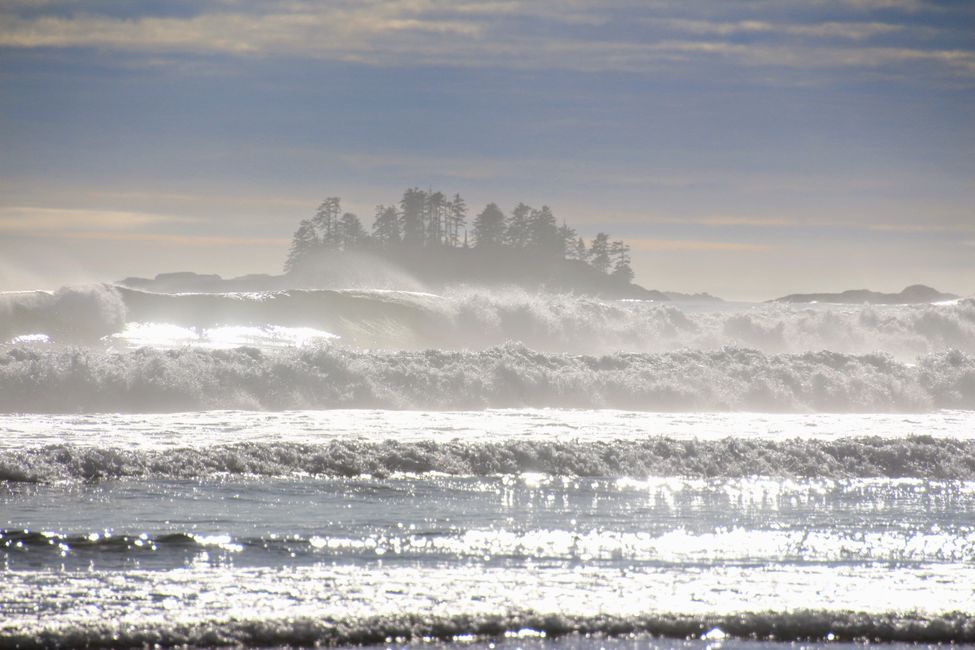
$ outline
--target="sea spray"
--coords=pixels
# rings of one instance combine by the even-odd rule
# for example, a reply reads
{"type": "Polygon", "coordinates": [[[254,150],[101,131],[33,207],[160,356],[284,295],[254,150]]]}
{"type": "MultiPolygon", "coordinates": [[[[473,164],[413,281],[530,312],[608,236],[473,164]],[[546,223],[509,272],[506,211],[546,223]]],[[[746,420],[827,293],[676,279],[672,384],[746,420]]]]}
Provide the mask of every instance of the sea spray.
{"type": "MultiPolygon", "coordinates": [[[[247,293],[161,294],[99,284],[94,287],[60,290],[54,294],[39,292],[0,295],[0,342],[26,335],[47,334],[57,341],[95,344],[106,335],[110,345],[140,344],[144,339],[136,334],[153,325],[170,325],[199,332],[229,326],[305,328],[336,334],[347,347],[397,349],[482,349],[515,340],[540,351],[601,354],[618,351],[663,352],[687,348],[714,349],[729,345],[755,348],[766,353],[795,353],[825,349],[852,354],[886,352],[903,361],[949,348],[975,354],[975,298],[944,305],[874,305],[700,304],[610,300],[562,294],[530,294],[518,289],[456,289],[441,295],[414,292],[373,290],[293,290],[247,293]]],[[[165,348],[186,345],[186,336],[154,343],[165,348]]]]}
{"type": "Polygon", "coordinates": [[[920,436],[903,439],[847,438],[832,441],[792,439],[778,441],[753,439],[687,440],[659,437],[607,442],[516,440],[488,444],[474,440],[399,442],[392,440],[380,443],[344,439],[321,444],[299,443],[246,443],[196,448],[148,450],[56,444],[37,448],[0,451],[0,480],[35,483],[62,480],[93,480],[135,478],[207,479],[223,475],[278,476],[304,475],[350,477],[434,473],[464,476],[516,475],[528,472],[571,477],[585,476],[643,478],[650,476],[733,477],[753,476],[837,478],[858,477],[920,477],[944,480],[975,480],[975,441],[941,440],[920,436]]]}
{"type": "Polygon", "coordinates": [[[368,408],[463,409],[535,407],[614,408],[634,410],[691,411],[710,410],[888,412],[975,407],[975,358],[955,350],[921,357],[916,364],[903,364],[883,354],[853,355],[831,352],[769,355],[750,349],[689,350],[658,354],[623,353],[595,356],[540,353],[516,343],[473,352],[438,351],[406,352],[361,351],[325,346],[263,351],[255,348],[162,350],[146,348],[125,352],[109,352],[92,349],[14,347],[0,353],[0,412],[165,411],[220,409],[368,408]]]}
{"type": "Polygon", "coordinates": [[[120,290],[110,285],[95,284],[75,287],[63,287],[54,292],[37,291],[27,292],[0,293],[0,342],[20,336],[36,334],[45,334],[64,342],[90,342],[118,331],[123,327],[127,317],[127,310],[120,290]]]}

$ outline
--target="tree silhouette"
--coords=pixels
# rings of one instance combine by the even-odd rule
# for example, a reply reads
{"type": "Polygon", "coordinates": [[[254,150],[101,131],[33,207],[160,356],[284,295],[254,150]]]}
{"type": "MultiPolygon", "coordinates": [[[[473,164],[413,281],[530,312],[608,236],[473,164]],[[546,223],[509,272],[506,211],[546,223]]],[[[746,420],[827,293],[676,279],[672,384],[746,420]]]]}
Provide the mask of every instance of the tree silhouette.
{"type": "Polygon", "coordinates": [[[504,244],[505,228],[505,216],[495,203],[489,203],[480,214],[476,216],[473,224],[474,232],[474,245],[478,248],[495,248],[500,247],[504,244]]]}
{"type": "Polygon", "coordinates": [[[388,207],[379,204],[376,209],[375,217],[373,225],[373,239],[381,249],[389,249],[398,245],[401,241],[400,226],[396,209],[392,206],[388,207]]]}
{"type": "Polygon", "coordinates": [[[426,208],[426,193],[416,188],[412,188],[405,191],[400,203],[401,213],[400,213],[402,240],[407,247],[421,247],[425,240],[425,224],[424,220],[426,208]]]}
{"type": "Polygon", "coordinates": [[[507,223],[505,233],[505,244],[513,248],[522,249],[526,247],[528,241],[529,233],[528,219],[532,211],[531,207],[523,203],[519,203],[514,209],[507,223]]]}
{"type": "Polygon", "coordinates": [[[547,205],[538,210],[532,210],[528,219],[527,230],[528,234],[527,241],[527,247],[541,254],[554,256],[562,254],[558,230],[555,218],[551,210],[547,205]]]}
{"type": "Polygon", "coordinates": [[[609,253],[613,260],[613,268],[611,276],[624,284],[628,284],[633,280],[634,274],[630,265],[630,247],[622,241],[617,240],[612,242],[609,249],[609,253]]]}
{"type": "Polygon", "coordinates": [[[447,213],[447,201],[445,195],[439,191],[428,194],[425,206],[426,210],[426,238],[428,244],[444,244],[445,224],[447,213]]]}
{"type": "Polygon", "coordinates": [[[299,226],[294,235],[284,267],[284,272],[289,273],[297,269],[319,249],[321,243],[315,231],[315,227],[311,220],[305,219],[300,222],[299,226]]]}
{"type": "Polygon", "coordinates": [[[579,259],[575,257],[576,250],[574,250],[577,234],[575,230],[567,225],[564,222],[558,229],[557,235],[558,237],[558,248],[560,256],[570,259],[579,259]]]}
{"type": "Polygon", "coordinates": [[[589,258],[589,253],[584,240],[580,235],[574,243],[574,252],[571,258],[584,262],[588,262],[589,258]]]}
{"type": "Polygon", "coordinates": [[[449,226],[448,230],[449,236],[448,242],[451,246],[456,247],[460,245],[460,233],[462,229],[465,234],[465,242],[466,240],[466,230],[467,208],[466,203],[458,192],[449,203],[449,226]]]}
{"type": "Polygon", "coordinates": [[[589,262],[591,266],[602,273],[608,273],[610,267],[609,244],[609,236],[605,233],[600,232],[596,235],[591,244],[589,251],[589,262]]]}
{"type": "Polygon", "coordinates": [[[363,227],[359,219],[355,214],[349,213],[345,213],[342,217],[339,224],[339,237],[341,244],[342,250],[351,250],[361,247],[366,243],[368,236],[363,227]]]}
{"type": "MultiPolygon", "coordinates": [[[[467,205],[459,193],[449,199],[440,191],[424,191],[414,187],[404,191],[398,207],[377,205],[370,235],[355,214],[342,211],[340,197],[329,197],[319,205],[313,217],[301,221],[291,243],[285,263],[285,271],[290,273],[301,269],[310,260],[329,250],[347,251],[372,249],[397,257],[408,251],[426,251],[435,261],[443,248],[468,248],[467,205]]],[[[522,264],[526,268],[551,265],[552,261],[565,259],[587,263],[599,273],[608,274],[621,284],[629,284],[633,279],[629,246],[623,240],[610,241],[608,233],[597,233],[587,250],[586,241],[564,222],[559,227],[551,209],[546,205],[537,210],[520,201],[507,219],[496,203],[490,203],[474,218],[472,226],[473,244],[476,249],[507,249],[510,253],[496,258],[499,264],[522,264]]],[[[451,254],[450,260],[463,260],[451,254]]]]}
{"type": "Polygon", "coordinates": [[[324,247],[338,247],[340,243],[338,224],[341,212],[341,201],[339,197],[329,197],[320,205],[312,221],[319,239],[324,247]]]}

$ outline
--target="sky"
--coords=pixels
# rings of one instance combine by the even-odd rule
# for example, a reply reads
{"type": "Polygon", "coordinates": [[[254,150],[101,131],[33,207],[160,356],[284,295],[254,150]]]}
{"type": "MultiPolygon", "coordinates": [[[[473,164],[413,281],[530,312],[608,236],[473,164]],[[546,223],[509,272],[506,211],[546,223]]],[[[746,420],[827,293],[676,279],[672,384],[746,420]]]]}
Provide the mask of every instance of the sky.
{"type": "Polygon", "coordinates": [[[368,224],[378,203],[395,203],[405,188],[415,186],[461,194],[475,213],[492,200],[508,211],[519,201],[550,208],[587,238],[602,230],[631,243],[637,281],[647,287],[757,300],[794,292],[869,288],[891,292],[919,282],[964,295],[975,295],[975,3],[967,1],[885,0],[725,0],[714,2],[603,0],[336,0],[208,0],[0,0],[0,290],[41,288],[182,270],[231,275],[280,271],[292,233],[326,196],[338,196],[368,224]]]}

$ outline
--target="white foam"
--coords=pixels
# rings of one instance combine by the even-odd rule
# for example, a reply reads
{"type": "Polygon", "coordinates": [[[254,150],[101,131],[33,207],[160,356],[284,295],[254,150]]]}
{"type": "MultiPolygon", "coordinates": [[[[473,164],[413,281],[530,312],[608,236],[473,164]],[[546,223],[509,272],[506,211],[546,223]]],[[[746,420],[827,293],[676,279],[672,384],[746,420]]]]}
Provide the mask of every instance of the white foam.
{"type": "Polygon", "coordinates": [[[163,349],[179,348],[188,346],[209,349],[230,349],[243,346],[266,348],[298,346],[335,340],[340,337],[328,332],[308,327],[256,326],[227,326],[204,328],[187,327],[164,323],[147,323],[131,322],[126,324],[122,332],[111,335],[105,339],[114,344],[129,347],[145,346],[163,349]]]}

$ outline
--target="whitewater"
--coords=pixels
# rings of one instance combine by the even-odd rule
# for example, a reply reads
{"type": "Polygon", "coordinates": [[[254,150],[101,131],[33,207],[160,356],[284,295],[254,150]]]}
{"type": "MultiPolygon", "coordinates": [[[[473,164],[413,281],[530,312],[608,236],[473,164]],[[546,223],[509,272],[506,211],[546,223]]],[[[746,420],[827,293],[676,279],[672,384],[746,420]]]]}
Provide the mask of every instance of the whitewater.
{"type": "Polygon", "coordinates": [[[975,299],[898,306],[613,300],[474,287],[434,293],[361,289],[162,294],[108,284],[0,295],[0,648],[194,646],[428,645],[492,649],[678,647],[705,650],[880,641],[894,644],[975,643],[975,299]]]}

